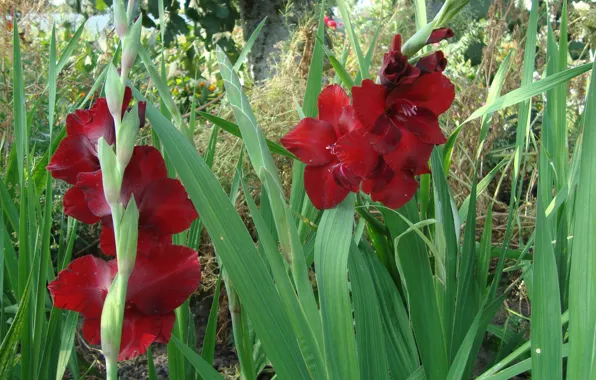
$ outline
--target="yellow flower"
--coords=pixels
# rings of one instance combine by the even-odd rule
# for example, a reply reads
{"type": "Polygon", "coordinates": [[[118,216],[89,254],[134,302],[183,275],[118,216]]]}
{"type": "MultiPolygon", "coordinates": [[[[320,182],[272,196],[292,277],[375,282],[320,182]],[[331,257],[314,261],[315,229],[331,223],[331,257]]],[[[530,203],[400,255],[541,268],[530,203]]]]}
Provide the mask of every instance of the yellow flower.
{"type": "Polygon", "coordinates": [[[209,91],[214,91],[216,88],[217,87],[213,84],[211,84],[208,88],[209,91]]]}

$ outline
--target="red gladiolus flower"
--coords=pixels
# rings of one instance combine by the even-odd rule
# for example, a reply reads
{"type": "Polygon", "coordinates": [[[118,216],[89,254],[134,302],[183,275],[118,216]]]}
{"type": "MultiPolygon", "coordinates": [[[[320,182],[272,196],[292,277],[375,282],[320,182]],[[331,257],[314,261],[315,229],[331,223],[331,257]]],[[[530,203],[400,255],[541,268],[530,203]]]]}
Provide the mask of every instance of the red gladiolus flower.
{"type": "MultiPolygon", "coordinates": [[[[188,229],[193,220],[198,216],[184,188],[178,179],[167,178],[167,170],[161,153],[155,148],[150,146],[137,146],[125,171],[121,191],[121,204],[127,204],[133,194],[139,210],[139,221],[138,248],[140,253],[148,252],[152,245],[158,243],[170,243],[172,235],[188,229]]],[[[64,197],[65,214],[87,223],[92,224],[102,220],[102,230],[100,238],[100,246],[103,252],[108,255],[116,255],[114,235],[110,208],[105,199],[102,183],[102,174],[100,170],[90,173],[79,173],[77,185],[68,190],[64,197]]]]}
{"type": "Polygon", "coordinates": [[[437,28],[439,29],[434,29],[431,33],[431,34],[425,43],[430,44],[437,43],[445,39],[446,39],[450,38],[454,36],[454,32],[449,28],[437,28]]]}
{"type": "Polygon", "coordinates": [[[388,87],[393,87],[412,83],[417,79],[420,74],[420,70],[416,67],[409,64],[408,61],[408,57],[401,53],[401,35],[395,35],[389,52],[384,55],[383,63],[379,71],[379,75],[381,84],[388,87]]]}
{"type": "Polygon", "coordinates": [[[400,140],[403,134],[408,132],[418,137],[422,143],[435,145],[443,144],[446,140],[442,133],[438,123],[438,116],[449,108],[455,96],[453,84],[440,72],[434,72],[419,77],[413,83],[406,85],[401,85],[392,89],[375,83],[370,80],[364,80],[361,87],[354,86],[352,90],[354,108],[367,133],[365,134],[377,151],[383,154],[388,154],[399,149],[400,140]]]}
{"type": "Polygon", "coordinates": [[[366,140],[362,134],[362,128],[350,104],[350,99],[343,89],[337,85],[332,85],[325,88],[321,93],[318,99],[319,119],[309,118],[302,119],[297,126],[281,139],[281,143],[290,151],[306,164],[304,179],[306,192],[317,209],[326,209],[334,207],[342,201],[350,191],[359,192],[361,181],[372,173],[379,162],[380,156],[366,140]]]}
{"type": "MultiPolygon", "coordinates": [[[[110,146],[115,143],[115,126],[105,98],[98,98],[92,107],[88,110],[77,110],[67,116],[66,123],[67,136],[61,142],[51,159],[47,167],[54,178],[63,180],[70,184],[76,184],[78,173],[97,171],[100,167],[97,152],[97,142],[102,136],[110,146]]],[[[122,114],[126,110],[132,98],[131,89],[127,87],[124,96],[122,114]]],[[[145,102],[139,102],[139,115],[142,127],[145,120],[145,102]]]]}
{"type": "MultiPolygon", "coordinates": [[[[148,346],[154,342],[168,343],[175,320],[174,310],[182,304],[196,289],[201,278],[201,269],[196,251],[186,247],[167,244],[152,245],[148,256],[138,256],[128,283],[119,360],[127,360],[146,352],[148,346]]],[[[117,272],[117,260],[106,262],[94,256],[88,255],[75,260],[48,285],[55,307],[79,312],[84,316],[83,335],[92,344],[100,344],[100,322],[103,305],[109,288],[117,272]]]]}

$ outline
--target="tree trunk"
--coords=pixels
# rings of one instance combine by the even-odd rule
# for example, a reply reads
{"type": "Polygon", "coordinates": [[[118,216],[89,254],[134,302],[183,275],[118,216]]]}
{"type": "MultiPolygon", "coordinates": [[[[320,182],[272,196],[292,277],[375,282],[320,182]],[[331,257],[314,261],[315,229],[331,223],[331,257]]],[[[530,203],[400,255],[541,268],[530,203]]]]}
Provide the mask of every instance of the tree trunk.
{"type": "MultiPolygon", "coordinates": [[[[278,43],[286,40],[290,37],[290,33],[287,28],[282,17],[282,13],[285,9],[288,0],[240,0],[240,14],[242,22],[244,38],[248,40],[260,22],[267,16],[267,22],[260,33],[251,50],[249,57],[249,64],[255,81],[261,81],[270,78],[274,73],[274,69],[275,63],[279,60],[280,50],[278,43]]],[[[292,16],[288,21],[293,24],[297,24],[300,17],[308,11],[312,10],[312,5],[316,0],[307,0],[294,5],[292,12],[292,16]]]]}

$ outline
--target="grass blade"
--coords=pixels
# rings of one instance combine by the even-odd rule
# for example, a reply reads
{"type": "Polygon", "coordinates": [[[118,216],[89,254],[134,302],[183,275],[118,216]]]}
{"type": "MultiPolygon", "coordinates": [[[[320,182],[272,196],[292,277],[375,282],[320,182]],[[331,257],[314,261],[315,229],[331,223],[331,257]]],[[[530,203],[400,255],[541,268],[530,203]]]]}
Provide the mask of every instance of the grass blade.
{"type": "Polygon", "coordinates": [[[64,325],[62,327],[56,373],[56,380],[62,380],[74,346],[74,340],[79,316],[77,312],[67,311],[64,325]]]}
{"type": "Polygon", "coordinates": [[[221,287],[222,273],[220,267],[220,273],[218,277],[213,297],[212,305],[211,306],[203,343],[201,355],[206,362],[212,365],[214,360],[217,329],[217,323],[219,307],[219,302],[221,287]]]}
{"type": "MultiPolygon", "coordinates": [[[[341,15],[351,44],[356,54],[358,60],[359,66],[359,70],[361,74],[362,79],[369,79],[369,70],[370,62],[365,59],[364,57],[350,18],[350,13],[344,0],[337,0],[337,6],[339,9],[341,15]]],[[[356,82],[356,86],[361,83],[356,82]]]]}
{"type": "Polygon", "coordinates": [[[177,347],[184,355],[204,380],[222,380],[223,378],[212,366],[199,355],[179,340],[175,335],[171,339],[177,347]]]}

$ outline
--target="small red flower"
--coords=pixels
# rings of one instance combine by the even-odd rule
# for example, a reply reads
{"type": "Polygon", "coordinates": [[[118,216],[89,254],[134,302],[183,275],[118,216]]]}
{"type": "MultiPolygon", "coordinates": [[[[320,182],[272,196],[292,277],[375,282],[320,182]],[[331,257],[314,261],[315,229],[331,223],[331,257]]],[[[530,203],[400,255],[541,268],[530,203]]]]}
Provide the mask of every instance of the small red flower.
{"type": "Polygon", "coordinates": [[[454,31],[449,28],[437,28],[439,29],[434,29],[429,37],[426,42],[428,44],[432,44],[437,43],[445,39],[446,39],[450,38],[454,36],[454,31]]]}
{"type": "MultiPolygon", "coordinates": [[[[134,269],[129,279],[126,301],[119,360],[127,360],[146,352],[148,346],[154,342],[168,343],[175,320],[174,310],[178,307],[196,290],[201,278],[201,269],[196,251],[186,247],[167,244],[157,244],[152,246],[148,255],[137,257],[134,269]]],[[[88,255],[75,260],[48,285],[55,307],[79,312],[84,316],[83,335],[92,344],[100,344],[100,322],[103,305],[109,288],[117,272],[117,261],[113,260],[106,262],[94,256],[88,255]]]]}
{"type": "MultiPolygon", "coordinates": [[[[63,180],[70,184],[75,184],[79,173],[99,170],[99,160],[97,156],[97,144],[100,137],[103,137],[109,145],[115,144],[115,126],[105,98],[98,98],[92,107],[88,110],[77,110],[67,116],[66,123],[67,136],[61,142],[51,159],[47,167],[54,178],[63,180]]],[[[124,96],[122,113],[126,110],[132,98],[131,88],[127,87],[124,96]]],[[[139,102],[139,116],[143,126],[145,118],[145,102],[139,102]]]]}
{"type": "Polygon", "coordinates": [[[338,85],[332,85],[325,88],[321,93],[318,99],[318,106],[319,114],[318,119],[310,118],[302,119],[294,129],[281,139],[281,143],[307,165],[305,171],[304,178],[306,191],[314,205],[319,209],[326,209],[334,207],[344,199],[350,191],[358,192],[362,179],[369,176],[378,164],[380,156],[364,138],[361,126],[350,103],[350,99],[344,90],[338,85]]]}
{"type": "MultiPolygon", "coordinates": [[[[171,236],[189,228],[191,223],[198,216],[183,186],[179,180],[167,177],[167,170],[161,153],[155,148],[150,146],[137,146],[125,171],[121,191],[121,203],[126,205],[133,194],[139,211],[139,221],[138,244],[139,252],[147,252],[153,243],[171,243],[171,236]]],[[[111,216],[111,210],[105,199],[102,183],[102,174],[100,170],[93,172],[79,174],[77,184],[64,195],[65,214],[87,223],[92,224],[102,220],[102,230],[100,238],[100,246],[103,252],[108,255],[116,255],[114,235],[111,216]]]]}
{"type": "Polygon", "coordinates": [[[327,27],[334,29],[338,28],[337,27],[337,25],[336,21],[332,20],[328,20],[326,23],[327,27]]]}

